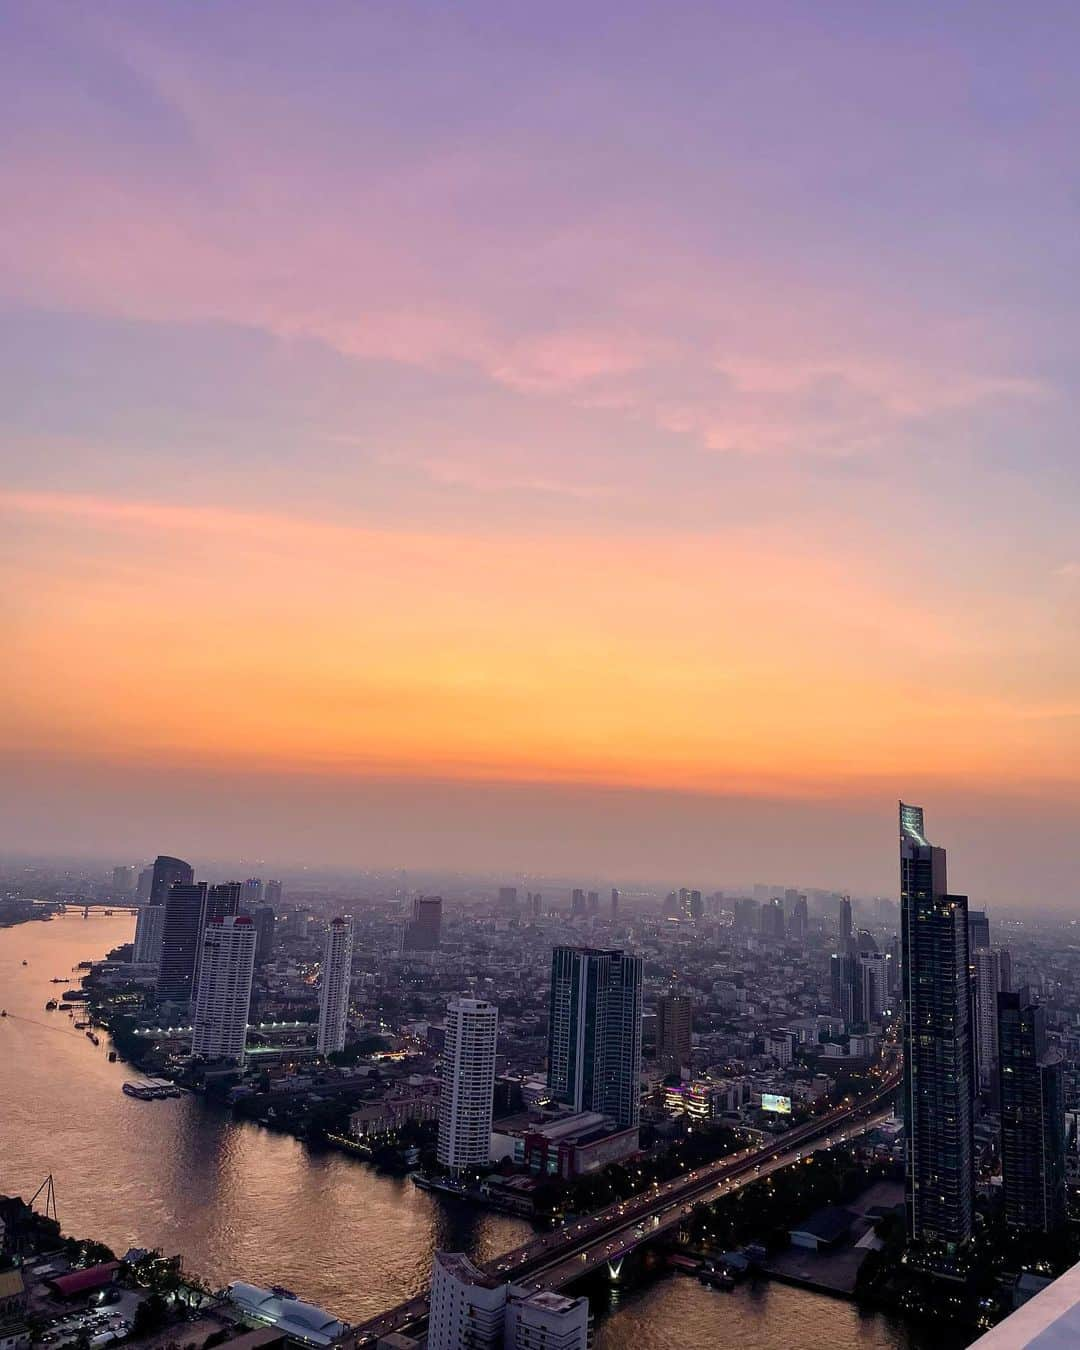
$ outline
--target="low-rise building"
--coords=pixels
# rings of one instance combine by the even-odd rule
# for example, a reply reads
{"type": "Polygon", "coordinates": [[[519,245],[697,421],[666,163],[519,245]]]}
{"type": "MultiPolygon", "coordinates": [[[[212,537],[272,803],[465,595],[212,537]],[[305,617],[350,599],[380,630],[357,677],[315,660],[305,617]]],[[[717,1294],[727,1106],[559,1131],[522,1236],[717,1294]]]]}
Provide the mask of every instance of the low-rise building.
{"type": "Polygon", "coordinates": [[[505,1119],[497,1131],[492,1131],[491,1160],[495,1162],[509,1160],[539,1176],[557,1176],[567,1179],[594,1172],[611,1163],[624,1160],[637,1152],[639,1145],[638,1127],[616,1129],[611,1118],[596,1112],[585,1111],[548,1119],[536,1119],[527,1115],[505,1119]]]}
{"type": "Polygon", "coordinates": [[[298,1299],[282,1290],[267,1289],[241,1282],[234,1282],[228,1286],[228,1298],[246,1320],[259,1325],[274,1327],[285,1333],[290,1339],[305,1345],[318,1347],[331,1345],[342,1337],[347,1329],[346,1325],[324,1310],[298,1299]]]}

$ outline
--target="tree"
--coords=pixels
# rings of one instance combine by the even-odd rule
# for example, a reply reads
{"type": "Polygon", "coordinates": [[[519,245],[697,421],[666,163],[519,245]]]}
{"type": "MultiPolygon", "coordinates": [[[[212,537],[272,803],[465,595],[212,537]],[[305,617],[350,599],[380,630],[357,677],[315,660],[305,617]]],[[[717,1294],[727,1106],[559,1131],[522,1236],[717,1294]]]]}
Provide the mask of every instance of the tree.
{"type": "Polygon", "coordinates": [[[163,1328],[168,1318],[168,1310],[165,1301],[159,1293],[153,1293],[137,1305],[133,1320],[133,1333],[137,1339],[155,1334],[163,1328]]]}

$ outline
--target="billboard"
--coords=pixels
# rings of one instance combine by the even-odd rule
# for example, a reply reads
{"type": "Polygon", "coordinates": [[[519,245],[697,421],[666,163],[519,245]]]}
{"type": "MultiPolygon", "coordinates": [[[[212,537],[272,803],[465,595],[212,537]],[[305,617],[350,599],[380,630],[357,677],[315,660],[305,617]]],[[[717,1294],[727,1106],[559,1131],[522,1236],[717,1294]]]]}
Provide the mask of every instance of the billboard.
{"type": "Polygon", "coordinates": [[[761,1106],[763,1110],[781,1114],[790,1115],[792,1111],[792,1097],[768,1093],[762,1093],[761,1106]]]}

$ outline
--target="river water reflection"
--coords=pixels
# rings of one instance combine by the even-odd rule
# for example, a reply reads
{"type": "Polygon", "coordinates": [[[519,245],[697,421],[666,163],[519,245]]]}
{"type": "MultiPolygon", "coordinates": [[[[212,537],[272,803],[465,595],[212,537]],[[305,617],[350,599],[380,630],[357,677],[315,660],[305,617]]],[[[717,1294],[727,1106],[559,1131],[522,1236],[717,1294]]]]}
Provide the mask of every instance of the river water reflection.
{"type": "MultiPolygon", "coordinates": [[[[61,1222],[66,1232],[99,1239],[118,1249],[140,1244],[183,1254],[187,1268],[218,1284],[233,1279],[280,1284],[356,1323],[424,1286],[436,1248],[463,1250],[482,1260],[514,1246],[531,1231],[521,1220],[438,1202],[405,1181],[384,1177],[342,1154],[312,1151],[300,1142],[230,1118],[193,1097],[142,1103],[121,1093],[126,1066],[107,1062],[107,1041],[96,1049],[63,1011],[45,1012],[44,1003],[62,987],[49,982],[132,937],[134,920],[127,915],[81,917],[81,913],[0,931],[0,1034],[0,1192],[29,1197],[49,1172],[54,1178],[61,1222]]],[[[601,1320],[596,1350],[648,1350],[659,1346],[714,1347],[720,1337],[748,1350],[784,1350],[792,1345],[833,1350],[915,1350],[921,1343],[882,1317],[862,1317],[848,1304],[776,1285],[722,1295],[675,1277],[651,1286],[601,1320]]]]}

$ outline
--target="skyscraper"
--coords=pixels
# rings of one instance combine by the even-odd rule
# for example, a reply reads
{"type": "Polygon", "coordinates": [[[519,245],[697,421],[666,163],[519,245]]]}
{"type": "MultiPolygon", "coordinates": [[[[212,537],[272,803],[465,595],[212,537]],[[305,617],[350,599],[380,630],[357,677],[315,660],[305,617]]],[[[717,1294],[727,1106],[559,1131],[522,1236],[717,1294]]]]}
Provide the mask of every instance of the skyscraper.
{"type": "Polygon", "coordinates": [[[140,907],[137,913],[133,955],[133,963],[160,965],[166,907],[163,905],[145,905],[140,907]]]}
{"type": "Polygon", "coordinates": [[[157,994],[159,1001],[188,1004],[192,996],[208,885],[204,883],[176,883],[170,888],[165,906],[157,994]]]}
{"type": "Polygon", "coordinates": [[[692,1050],[693,1003],[690,996],[672,991],[661,996],[657,1001],[657,1059],[661,1072],[667,1075],[679,1074],[682,1069],[690,1067],[692,1050]]]}
{"type": "Polygon", "coordinates": [[[254,920],[256,929],[256,963],[259,964],[269,959],[273,953],[275,939],[276,925],[275,911],[270,905],[264,905],[257,908],[252,916],[254,920]]]}
{"type": "Polygon", "coordinates": [[[486,1166],[490,1157],[498,1016],[497,1006],[487,1001],[473,998],[459,998],[448,1003],[442,1060],[437,1155],[439,1163],[454,1173],[470,1168],[486,1166]]]}
{"type": "Polygon", "coordinates": [[[504,886],[497,889],[496,911],[504,917],[513,917],[517,915],[518,909],[518,891],[516,886],[504,886]]]}
{"type": "Polygon", "coordinates": [[[859,1021],[859,968],[858,959],[852,951],[842,950],[833,954],[830,961],[831,985],[831,1002],[833,1012],[843,1020],[845,1028],[849,1029],[859,1021]]]}
{"type": "Polygon", "coordinates": [[[761,930],[762,936],[773,939],[783,939],[786,929],[783,902],[780,898],[775,897],[762,907],[760,914],[761,930]]]}
{"type": "Polygon", "coordinates": [[[618,916],[619,911],[620,893],[617,888],[612,888],[610,894],[610,918],[614,921],[618,916]]]}
{"type": "Polygon", "coordinates": [[[849,897],[845,896],[840,900],[839,920],[840,951],[846,951],[851,944],[853,931],[852,912],[852,905],[849,897]]]}
{"type": "Polygon", "coordinates": [[[745,897],[735,899],[733,903],[734,927],[740,933],[750,933],[757,930],[759,922],[759,903],[754,899],[745,897]]]}
{"type": "Polygon", "coordinates": [[[573,888],[571,895],[571,907],[570,914],[571,918],[584,917],[586,913],[586,902],[584,889],[578,888],[573,888]]]}
{"type": "Polygon", "coordinates": [[[204,923],[241,913],[251,913],[245,906],[250,894],[247,884],[233,881],[208,886],[206,906],[204,914],[204,923]]]}
{"type": "Polygon", "coordinates": [[[242,894],[241,909],[245,912],[251,914],[263,901],[263,881],[259,878],[248,878],[242,885],[242,894]]]}
{"type": "Polygon", "coordinates": [[[263,898],[265,904],[276,910],[280,906],[283,896],[283,889],[281,880],[267,880],[263,898]]]}
{"type": "Polygon", "coordinates": [[[922,808],[900,804],[901,923],[903,950],[904,1042],[905,1184],[909,1237],[942,1246],[950,1253],[973,1235],[974,1215],[972,1042],[966,897],[947,894],[946,851],[927,842],[922,808]]]}
{"type": "Polygon", "coordinates": [[[237,914],[241,911],[241,899],[244,888],[240,882],[226,882],[207,887],[199,928],[199,940],[197,944],[197,956],[192,987],[192,998],[197,997],[203,948],[201,938],[208,925],[237,914]]]}
{"type": "Polygon", "coordinates": [[[121,865],[113,868],[112,894],[117,897],[126,897],[134,894],[136,879],[136,872],[134,867],[129,865],[121,865]]]}
{"type": "Polygon", "coordinates": [[[317,1044],[317,1054],[326,1056],[344,1049],[346,1036],[353,946],[353,922],[351,916],[333,918],[328,927],[321,972],[320,1005],[317,1044]]]}
{"type": "Polygon", "coordinates": [[[1011,982],[1008,975],[1010,964],[1007,953],[984,946],[970,952],[973,988],[976,1081],[981,1089],[989,1089],[997,1080],[998,1046],[998,994],[1008,989],[1011,982]]]}
{"type": "Polygon", "coordinates": [[[805,941],[808,931],[808,907],[806,895],[796,895],[788,915],[788,935],[794,941],[801,942],[805,941]]]}
{"type": "Polygon", "coordinates": [[[234,915],[211,919],[203,931],[200,946],[198,990],[195,999],[193,1018],[192,1055],[209,1060],[243,1063],[250,1006],[256,937],[254,924],[249,915],[234,915]]]}
{"type": "Polygon", "coordinates": [[[191,997],[191,983],[197,951],[201,912],[188,924],[186,914],[174,909],[171,936],[169,931],[168,900],[173,885],[190,886],[193,881],[193,869],[185,861],[165,855],[159,855],[149,871],[149,881],[146,869],[139,875],[138,896],[160,912],[151,914],[144,910],[137,917],[134,959],[147,964],[157,964],[159,968],[158,998],[183,1001],[191,997]],[[161,973],[166,939],[170,943],[169,971],[163,986],[161,973]]]}
{"type": "Polygon", "coordinates": [[[988,916],[984,910],[969,910],[967,923],[969,952],[973,952],[980,949],[987,949],[991,946],[989,922],[988,916]]]}
{"type": "Polygon", "coordinates": [[[441,933],[442,909],[442,896],[420,896],[413,899],[411,917],[405,924],[402,934],[402,952],[435,951],[439,948],[441,933]]]}
{"type": "Polygon", "coordinates": [[[165,855],[159,855],[155,860],[152,870],[149,898],[149,904],[166,904],[171,887],[175,884],[188,885],[192,883],[194,875],[191,865],[182,860],[165,855]]]}
{"type": "Polygon", "coordinates": [[[889,1005],[888,984],[888,959],[885,954],[876,952],[860,952],[856,959],[858,964],[858,992],[857,1021],[867,1025],[880,1023],[889,1005]]]}
{"type": "Polygon", "coordinates": [[[548,1086],[554,1097],[578,1110],[594,1111],[612,1117],[621,1130],[639,1123],[642,1001],[642,958],[619,951],[560,946],[553,949],[548,1032],[548,1086]]]}
{"type": "Polygon", "coordinates": [[[1065,1159],[1063,1069],[1061,1053],[1048,1048],[1044,1009],[1035,1004],[1028,987],[1015,992],[1002,992],[997,995],[999,1022],[999,1073],[1001,1108],[1001,1150],[1006,1221],[1020,1229],[1049,1232],[1061,1228],[1065,1221],[1065,1159]]]}

